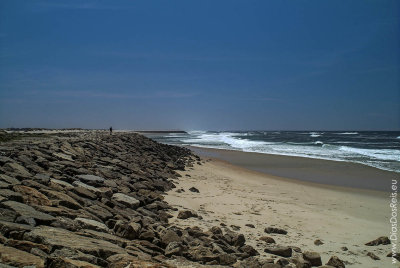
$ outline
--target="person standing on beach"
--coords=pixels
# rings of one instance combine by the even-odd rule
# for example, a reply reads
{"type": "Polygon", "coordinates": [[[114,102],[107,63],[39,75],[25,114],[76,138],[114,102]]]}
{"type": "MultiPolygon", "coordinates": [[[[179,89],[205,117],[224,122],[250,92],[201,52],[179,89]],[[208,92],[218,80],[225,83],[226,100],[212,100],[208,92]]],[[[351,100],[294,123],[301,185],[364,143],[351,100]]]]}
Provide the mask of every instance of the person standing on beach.
{"type": "Polygon", "coordinates": [[[109,128],[110,132],[110,135],[112,135],[112,127],[109,128]]]}

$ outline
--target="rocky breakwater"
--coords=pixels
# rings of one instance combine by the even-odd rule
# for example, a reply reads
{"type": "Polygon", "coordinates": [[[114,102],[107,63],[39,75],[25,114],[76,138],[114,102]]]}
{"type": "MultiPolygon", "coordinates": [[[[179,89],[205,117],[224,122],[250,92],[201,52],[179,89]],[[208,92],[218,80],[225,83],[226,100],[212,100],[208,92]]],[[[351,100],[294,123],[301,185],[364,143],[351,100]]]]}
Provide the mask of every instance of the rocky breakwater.
{"type": "Polygon", "coordinates": [[[205,232],[195,226],[184,229],[168,224],[171,208],[163,199],[163,193],[175,187],[173,182],[179,175],[175,170],[180,170],[200,159],[187,149],[178,147],[160,144],[138,134],[130,133],[120,133],[110,136],[103,132],[89,131],[76,133],[45,135],[41,137],[27,137],[0,143],[0,263],[15,267],[33,266],[38,267],[174,267],[172,259],[179,258],[189,262],[210,265],[231,265],[241,260],[249,260],[259,253],[245,243],[244,235],[228,230],[222,231],[218,226],[205,232]]]}

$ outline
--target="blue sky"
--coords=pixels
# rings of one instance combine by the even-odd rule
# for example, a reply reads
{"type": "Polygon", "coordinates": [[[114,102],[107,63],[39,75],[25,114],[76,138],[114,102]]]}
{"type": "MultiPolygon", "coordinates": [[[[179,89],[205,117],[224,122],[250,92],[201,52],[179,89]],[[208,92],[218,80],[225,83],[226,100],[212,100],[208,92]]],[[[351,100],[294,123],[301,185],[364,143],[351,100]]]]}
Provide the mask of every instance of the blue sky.
{"type": "Polygon", "coordinates": [[[38,1],[0,0],[0,127],[39,127],[58,128],[69,127],[135,129],[236,130],[241,129],[268,130],[400,130],[400,2],[382,0],[338,1],[293,1],[84,1],[38,1]]]}

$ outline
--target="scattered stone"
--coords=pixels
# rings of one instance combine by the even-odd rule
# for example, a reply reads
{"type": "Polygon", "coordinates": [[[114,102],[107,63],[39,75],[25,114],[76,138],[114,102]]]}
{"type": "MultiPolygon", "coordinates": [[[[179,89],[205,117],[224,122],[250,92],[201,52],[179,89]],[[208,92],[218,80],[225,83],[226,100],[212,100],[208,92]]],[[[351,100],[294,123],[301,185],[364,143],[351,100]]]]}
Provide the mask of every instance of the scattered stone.
{"type": "Polygon", "coordinates": [[[191,217],[193,217],[197,218],[198,216],[196,212],[189,210],[183,210],[179,212],[177,218],[180,219],[187,219],[191,217]]]}
{"type": "Polygon", "coordinates": [[[348,248],[344,246],[340,248],[342,249],[340,250],[344,251],[348,251],[348,248]]]}
{"type": "Polygon", "coordinates": [[[391,242],[388,237],[384,236],[382,236],[380,237],[365,244],[365,245],[370,246],[384,245],[390,244],[391,242]]]}
{"type": "Polygon", "coordinates": [[[256,227],[252,224],[246,224],[244,225],[250,228],[254,228],[256,227]]]}
{"type": "Polygon", "coordinates": [[[201,193],[200,192],[197,188],[193,187],[189,188],[189,191],[197,193],[201,193]]]}
{"type": "Polygon", "coordinates": [[[258,239],[267,243],[275,243],[275,240],[271,237],[265,236],[263,236],[258,239]]]}
{"type": "Polygon", "coordinates": [[[309,262],[310,262],[311,266],[321,266],[322,264],[322,262],[321,257],[319,253],[315,252],[305,251],[307,252],[303,252],[302,255],[304,259],[305,260],[309,262]]]}
{"type": "Polygon", "coordinates": [[[264,252],[280,256],[285,257],[291,257],[292,255],[292,248],[283,246],[270,246],[266,248],[265,247],[264,252]]]}
{"type": "Polygon", "coordinates": [[[325,244],[319,239],[318,239],[314,241],[314,245],[315,245],[319,246],[325,244]]]}
{"type": "Polygon", "coordinates": [[[279,228],[270,227],[266,227],[264,231],[267,233],[271,233],[282,234],[286,235],[287,233],[287,231],[279,228]]]}
{"type": "Polygon", "coordinates": [[[400,253],[397,253],[393,254],[393,252],[391,252],[386,256],[388,257],[392,257],[398,260],[399,262],[400,260],[400,253]]]}
{"type": "Polygon", "coordinates": [[[332,256],[326,264],[327,265],[334,266],[332,267],[339,268],[345,268],[345,265],[343,261],[341,260],[336,256],[332,256]]]}
{"type": "Polygon", "coordinates": [[[368,256],[372,259],[375,260],[380,260],[380,258],[372,252],[368,252],[367,255],[368,256]]]}

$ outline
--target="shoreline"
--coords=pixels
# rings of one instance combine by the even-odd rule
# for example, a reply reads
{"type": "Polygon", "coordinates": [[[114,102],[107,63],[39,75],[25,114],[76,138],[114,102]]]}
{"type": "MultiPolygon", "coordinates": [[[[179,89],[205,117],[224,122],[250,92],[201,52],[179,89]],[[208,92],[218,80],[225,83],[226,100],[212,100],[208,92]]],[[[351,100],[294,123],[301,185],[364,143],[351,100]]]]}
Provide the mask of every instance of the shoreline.
{"type": "Polygon", "coordinates": [[[391,191],[391,180],[399,178],[400,174],[392,171],[387,171],[361,164],[348,162],[292,156],[278,155],[260,153],[198,147],[192,146],[185,146],[200,156],[225,161],[233,165],[270,175],[298,181],[320,184],[326,186],[331,186],[387,192],[391,191]]]}
{"type": "Polygon", "coordinates": [[[202,165],[197,165],[179,173],[183,175],[175,181],[177,188],[169,191],[165,197],[165,201],[180,211],[186,209],[196,211],[203,219],[192,218],[183,220],[176,217],[179,212],[174,212],[171,222],[183,228],[196,225],[203,229],[207,230],[216,225],[226,226],[233,229],[237,228],[245,235],[246,243],[254,247],[260,254],[260,259],[276,258],[276,256],[264,252],[265,247],[269,245],[259,239],[263,236],[270,236],[276,241],[276,245],[299,247],[304,251],[314,251],[321,254],[323,265],[327,262],[331,256],[337,256],[346,263],[346,267],[389,267],[391,263],[391,258],[385,256],[391,251],[391,245],[382,245],[375,247],[364,246],[366,243],[378,237],[388,235],[390,213],[387,192],[350,188],[313,183],[270,175],[231,164],[227,161],[202,157],[202,165]],[[288,233],[287,235],[275,234],[268,234],[263,231],[267,227],[284,228],[288,233]],[[382,259],[376,262],[367,256],[370,251],[382,259]],[[192,187],[198,188],[199,193],[188,191],[192,187]],[[322,240],[323,245],[315,245],[313,241],[322,240]],[[255,228],[247,227],[251,223],[255,228]],[[343,251],[343,247],[349,248],[343,251]]]}

